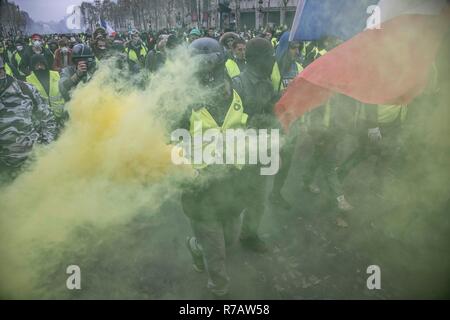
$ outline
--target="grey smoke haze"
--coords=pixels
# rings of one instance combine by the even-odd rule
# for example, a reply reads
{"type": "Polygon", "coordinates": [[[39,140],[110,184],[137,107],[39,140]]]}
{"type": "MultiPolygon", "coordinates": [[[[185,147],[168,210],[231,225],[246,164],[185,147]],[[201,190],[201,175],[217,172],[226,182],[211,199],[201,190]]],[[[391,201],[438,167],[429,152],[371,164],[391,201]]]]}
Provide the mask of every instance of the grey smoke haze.
{"type": "MultiPolygon", "coordinates": [[[[64,18],[66,14],[66,9],[71,5],[77,5],[82,4],[83,0],[13,0],[16,4],[20,6],[21,10],[26,11],[34,21],[48,22],[53,21],[57,22],[64,18]]],[[[84,0],[86,2],[91,2],[94,0],[84,0]]]]}

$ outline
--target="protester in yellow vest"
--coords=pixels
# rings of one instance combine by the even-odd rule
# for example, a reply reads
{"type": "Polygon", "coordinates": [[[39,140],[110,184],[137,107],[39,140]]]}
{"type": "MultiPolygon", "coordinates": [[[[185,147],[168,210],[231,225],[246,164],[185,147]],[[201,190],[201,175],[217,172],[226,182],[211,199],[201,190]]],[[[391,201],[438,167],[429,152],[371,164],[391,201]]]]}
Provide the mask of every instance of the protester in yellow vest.
{"type": "Polygon", "coordinates": [[[244,39],[238,39],[233,42],[232,48],[232,58],[229,58],[226,63],[226,68],[229,76],[232,78],[239,76],[242,71],[244,71],[246,63],[245,59],[245,55],[246,43],[244,39]]]}
{"type": "Polygon", "coordinates": [[[302,58],[303,62],[303,66],[306,67],[317,59],[318,59],[323,56],[328,52],[327,49],[329,47],[324,47],[324,43],[327,45],[333,45],[333,44],[332,40],[328,41],[322,41],[304,42],[304,48],[302,52],[303,57],[302,58]]]}
{"type": "MultiPolygon", "coordinates": [[[[182,204],[183,210],[190,220],[194,236],[187,238],[186,243],[193,259],[193,267],[198,272],[206,271],[208,275],[208,288],[214,296],[222,296],[227,294],[230,280],[226,268],[226,248],[236,242],[239,232],[240,221],[239,217],[243,209],[242,202],[235,200],[242,192],[239,187],[240,175],[241,170],[235,166],[224,166],[219,164],[207,166],[206,164],[193,166],[198,170],[198,175],[182,192],[182,204]]],[[[190,49],[202,68],[197,74],[198,81],[208,89],[209,94],[189,108],[179,126],[190,131],[192,138],[208,129],[217,129],[224,130],[230,128],[246,128],[247,117],[239,95],[232,89],[230,79],[225,72],[225,53],[223,48],[216,39],[206,38],[200,38],[191,43],[190,49]]]]}
{"type": "Polygon", "coordinates": [[[128,62],[131,70],[137,70],[142,69],[145,65],[145,61],[148,51],[140,38],[139,34],[136,30],[132,31],[131,40],[125,49],[128,58],[128,62]]]}
{"type": "Polygon", "coordinates": [[[64,109],[64,104],[65,102],[59,90],[59,86],[60,76],[58,72],[49,70],[46,59],[43,55],[33,55],[31,59],[31,64],[32,72],[25,80],[36,88],[43,99],[50,107],[59,123],[62,123],[65,117],[67,116],[64,109]]]}
{"type": "Polygon", "coordinates": [[[299,52],[300,44],[297,42],[293,42],[289,41],[289,32],[286,32],[281,36],[279,44],[276,51],[276,62],[274,66],[271,78],[275,92],[280,93],[288,87],[289,83],[304,69],[301,65],[297,60],[299,57],[299,52]]]}
{"type": "Polygon", "coordinates": [[[275,37],[274,36],[271,40],[272,45],[275,49],[277,47],[279,43],[277,38],[275,37]]]}
{"type": "Polygon", "coordinates": [[[22,61],[26,52],[26,48],[24,44],[24,40],[18,39],[15,44],[16,45],[16,49],[13,53],[11,61],[12,65],[16,68],[19,73],[19,77],[23,80],[25,79],[25,74],[22,67],[22,61]]]}
{"type": "Polygon", "coordinates": [[[338,168],[338,176],[342,180],[360,163],[369,157],[375,155],[377,159],[373,176],[379,182],[374,184],[372,189],[376,192],[380,192],[383,185],[383,177],[386,176],[386,166],[399,155],[401,143],[400,136],[402,125],[405,121],[407,116],[407,105],[373,105],[358,103],[355,113],[354,120],[358,144],[352,154],[347,157],[338,168]]]}
{"type": "MultiPolygon", "coordinates": [[[[273,68],[271,78],[273,89],[277,95],[281,95],[290,83],[303,69],[301,65],[296,61],[299,55],[299,42],[289,42],[289,32],[285,32],[281,37],[276,52],[276,61],[273,68]]],[[[281,169],[275,177],[272,191],[270,195],[270,200],[273,205],[289,210],[292,206],[281,196],[281,191],[285,183],[291,164],[296,138],[291,132],[288,141],[290,141],[283,146],[281,155],[282,161],[281,169]]]]}
{"type": "MultiPolygon", "coordinates": [[[[247,61],[246,70],[233,79],[233,87],[241,97],[246,111],[249,115],[249,124],[250,128],[265,129],[278,128],[278,123],[275,119],[273,111],[275,103],[279,98],[275,92],[270,77],[275,61],[275,52],[269,40],[257,37],[248,41],[246,49],[246,59],[247,61]]],[[[241,245],[248,250],[263,253],[267,252],[269,248],[265,242],[259,235],[259,230],[265,210],[266,188],[268,181],[267,177],[262,177],[259,171],[250,166],[243,169],[246,172],[242,179],[241,185],[246,185],[247,190],[244,194],[246,197],[240,201],[246,204],[246,210],[243,216],[243,221],[240,239],[241,245]]],[[[279,160],[280,152],[275,152],[279,160]]],[[[279,166],[276,171],[279,175],[279,166]]],[[[278,209],[278,206],[272,206],[278,209]]]]}
{"type": "MultiPolygon", "coordinates": [[[[344,194],[344,190],[336,172],[337,162],[337,147],[345,132],[346,124],[340,123],[340,119],[336,116],[338,112],[343,112],[344,106],[351,103],[350,99],[342,95],[337,95],[331,99],[325,104],[309,112],[300,120],[306,128],[306,131],[311,139],[313,150],[311,155],[306,162],[304,172],[302,176],[304,189],[308,192],[314,194],[319,194],[321,191],[316,181],[318,172],[322,171],[325,182],[333,197],[338,210],[343,212],[350,211],[354,208],[348,201],[344,194]]],[[[337,222],[339,226],[345,226],[348,224],[339,217],[337,222]]]]}

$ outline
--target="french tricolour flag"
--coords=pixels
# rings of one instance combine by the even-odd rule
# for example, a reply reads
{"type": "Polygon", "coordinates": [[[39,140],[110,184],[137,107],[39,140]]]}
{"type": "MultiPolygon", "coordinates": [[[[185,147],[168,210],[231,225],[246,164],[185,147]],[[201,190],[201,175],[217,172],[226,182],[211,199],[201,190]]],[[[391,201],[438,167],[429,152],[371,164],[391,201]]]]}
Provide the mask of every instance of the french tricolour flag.
{"type": "Polygon", "coordinates": [[[100,19],[100,25],[105,29],[109,36],[111,36],[115,34],[116,33],[114,29],[111,26],[106,20],[100,19]]]}
{"type": "Polygon", "coordinates": [[[285,128],[308,111],[323,104],[335,93],[343,94],[367,104],[407,104],[422,92],[427,83],[431,68],[443,37],[449,30],[450,15],[449,0],[383,0],[379,1],[361,0],[301,0],[298,6],[290,40],[316,40],[326,36],[333,36],[346,41],[309,65],[291,84],[275,108],[275,113],[285,128]]]}

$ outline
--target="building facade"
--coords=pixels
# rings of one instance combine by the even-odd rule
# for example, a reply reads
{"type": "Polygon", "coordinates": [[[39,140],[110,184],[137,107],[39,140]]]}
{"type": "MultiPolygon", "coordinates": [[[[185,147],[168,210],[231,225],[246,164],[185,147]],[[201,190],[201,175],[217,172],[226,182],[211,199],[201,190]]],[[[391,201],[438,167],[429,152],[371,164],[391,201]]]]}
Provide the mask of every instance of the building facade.
{"type": "Polygon", "coordinates": [[[134,28],[141,30],[159,30],[164,28],[197,27],[236,30],[257,29],[269,26],[282,25],[289,27],[292,23],[299,0],[119,0],[115,2],[110,0],[97,0],[93,2],[84,2],[81,6],[86,29],[92,29],[99,20],[99,17],[107,21],[118,31],[125,31],[134,28]]]}
{"type": "Polygon", "coordinates": [[[261,28],[285,25],[286,27],[290,27],[294,19],[295,13],[299,0],[242,0],[240,1],[235,1],[233,6],[239,6],[239,10],[236,10],[238,13],[236,18],[241,29],[259,29],[261,28]]]}

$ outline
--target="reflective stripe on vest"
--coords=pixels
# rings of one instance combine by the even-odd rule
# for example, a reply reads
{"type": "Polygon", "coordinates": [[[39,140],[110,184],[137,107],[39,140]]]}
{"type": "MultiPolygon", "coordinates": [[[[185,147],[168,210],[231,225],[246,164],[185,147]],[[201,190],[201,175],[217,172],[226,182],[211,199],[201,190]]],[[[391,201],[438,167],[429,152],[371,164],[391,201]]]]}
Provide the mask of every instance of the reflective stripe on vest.
{"type": "MultiPolygon", "coordinates": [[[[285,89],[286,89],[286,87],[283,82],[282,79],[278,64],[279,63],[275,62],[272,73],[271,78],[273,86],[275,92],[279,92],[285,89]]],[[[303,71],[303,68],[300,63],[296,62],[297,70],[297,74],[303,71]]]]}
{"type": "Polygon", "coordinates": [[[233,78],[239,76],[241,72],[240,71],[238,64],[232,59],[228,59],[225,66],[230,77],[231,78],[233,78]]]}
{"type": "Polygon", "coordinates": [[[49,105],[56,117],[62,117],[64,110],[64,104],[65,102],[63,98],[60,93],[58,83],[59,85],[60,76],[58,72],[54,71],[50,71],[49,84],[50,98],[39,80],[33,71],[26,79],[26,81],[34,86],[38,91],[42,97],[49,105]]]}
{"type": "MultiPolygon", "coordinates": [[[[140,62],[139,61],[138,57],[134,49],[126,48],[125,50],[128,56],[128,59],[136,63],[140,62]]],[[[146,48],[142,46],[140,51],[140,55],[144,58],[146,57],[147,53],[147,52],[146,48]]]]}
{"type": "MultiPolygon", "coordinates": [[[[223,133],[228,129],[237,129],[241,128],[243,129],[246,127],[248,116],[244,111],[242,101],[240,97],[237,92],[233,90],[233,100],[229,108],[221,128],[206,108],[202,108],[198,110],[193,110],[190,119],[190,133],[193,138],[202,134],[206,131],[210,129],[219,129],[223,133]]],[[[204,168],[208,166],[204,164],[202,165],[194,165],[198,168],[204,168]]]]}

